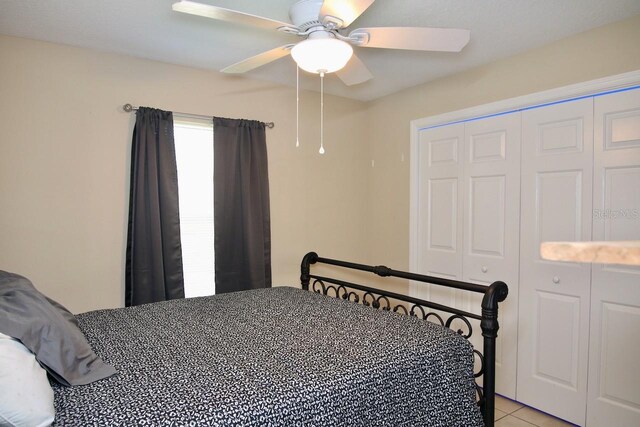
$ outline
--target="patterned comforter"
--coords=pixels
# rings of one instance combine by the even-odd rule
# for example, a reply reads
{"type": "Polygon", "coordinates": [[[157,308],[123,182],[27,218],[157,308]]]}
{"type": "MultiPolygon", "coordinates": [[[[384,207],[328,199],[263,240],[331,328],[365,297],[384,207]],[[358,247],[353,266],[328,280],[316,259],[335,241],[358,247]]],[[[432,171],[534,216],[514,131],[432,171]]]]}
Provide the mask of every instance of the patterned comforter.
{"type": "Polygon", "coordinates": [[[53,383],[57,425],[159,426],[481,426],[482,419],[475,401],[472,348],[467,341],[447,329],[419,319],[375,309],[293,288],[279,287],[198,298],[177,300],[126,308],[88,312],[77,316],[81,328],[97,354],[119,371],[117,375],[85,386],[65,387],[53,383]]]}

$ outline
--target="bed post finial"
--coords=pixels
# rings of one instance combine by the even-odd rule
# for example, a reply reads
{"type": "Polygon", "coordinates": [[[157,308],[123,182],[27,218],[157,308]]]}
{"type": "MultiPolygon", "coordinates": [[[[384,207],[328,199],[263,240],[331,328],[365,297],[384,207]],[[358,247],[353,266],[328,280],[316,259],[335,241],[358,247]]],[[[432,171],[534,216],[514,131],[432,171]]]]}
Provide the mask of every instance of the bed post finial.
{"type": "Polygon", "coordinates": [[[303,258],[301,265],[301,274],[300,278],[303,291],[304,290],[308,290],[310,282],[310,264],[316,263],[318,259],[317,253],[313,252],[308,252],[303,258]]]}
{"type": "Polygon", "coordinates": [[[492,283],[484,295],[482,302],[482,317],[481,324],[482,334],[484,338],[484,348],[485,368],[483,379],[483,389],[484,401],[480,403],[484,407],[483,414],[485,425],[493,425],[495,410],[495,352],[499,326],[498,317],[498,303],[504,301],[508,294],[508,286],[503,282],[497,281],[492,283]]]}

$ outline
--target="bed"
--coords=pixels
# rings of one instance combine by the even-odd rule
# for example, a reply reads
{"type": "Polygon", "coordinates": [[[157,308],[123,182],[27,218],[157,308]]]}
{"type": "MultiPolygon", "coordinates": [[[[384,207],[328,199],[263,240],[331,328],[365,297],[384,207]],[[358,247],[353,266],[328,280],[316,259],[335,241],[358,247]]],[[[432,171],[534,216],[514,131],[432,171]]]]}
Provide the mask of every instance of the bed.
{"type": "Polygon", "coordinates": [[[93,311],[76,316],[80,328],[98,355],[117,370],[119,374],[78,388],[53,384],[57,425],[154,425],[271,426],[470,426],[493,425],[493,352],[497,330],[497,304],[506,297],[507,287],[500,281],[488,287],[427,277],[388,269],[327,259],[310,252],[304,257],[301,267],[302,288],[280,287],[157,303],[119,309],[93,311]],[[319,263],[417,281],[423,281],[484,294],[483,317],[346,281],[310,274],[311,265],[319,263]],[[482,371],[474,373],[474,359],[481,354],[458,332],[423,319],[442,319],[443,326],[463,317],[481,319],[485,341],[482,371]],[[482,390],[473,382],[476,375],[485,376],[482,390]],[[451,321],[442,315],[451,312],[451,321]]]}

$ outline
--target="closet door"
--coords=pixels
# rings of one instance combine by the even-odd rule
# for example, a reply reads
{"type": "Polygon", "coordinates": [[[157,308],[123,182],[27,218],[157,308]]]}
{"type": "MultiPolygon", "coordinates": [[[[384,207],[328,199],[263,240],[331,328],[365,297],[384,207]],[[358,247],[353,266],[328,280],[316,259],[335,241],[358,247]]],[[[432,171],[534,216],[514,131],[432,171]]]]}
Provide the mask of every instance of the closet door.
{"type": "MultiPolygon", "coordinates": [[[[520,112],[465,123],[464,183],[464,229],[463,280],[488,285],[497,280],[504,281],[509,287],[508,299],[500,305],[499,314],[500,328],[498,334],[496,354],[496,392],[515,400],[516,388],[518,283],[520,196],[520,144],[521,131],[520,112]]],[[[466,293],[467,306],[461,308],[480,314],[481,295],[466,293]]],[[[481,348],[482,338],[479,322],[473,322],[474,332],[471,340],[477,348],[481,348]]]]}
{"type": "MultiPolygon", "coordinates": [[[[589,382],[587,424],[595,426],[611,425],[624,426],[640,426],[640,323],[640,267],[594,264],[592,268],[591,329],[589,360],[589,382]]],[[[593,240],[640,240],[640,90],[635,90],[595,98],[595,148],[593,232],[593,240]]]]}
{"type": "MultiPolygon", "coordinates": [[[[420,131],[418,149],[419,167],[418,186],[418,257],[418,272],[423,274],[461,280],[462,266],[462,159],[464,131],[464,124],[458,124],[420,131]]],[[[456,294],[454,290],[447,290],[437,286],[416,284],[413,293],[418,297],[449,305],[456,305],[456,294]]]]}
{"type": "Polygon", "coordinates": [[[593,146],[593,102],[592,98],[523,111],[522,116],[521,237],[520,267],[517,399],[521,402],[575,423],[584,425],[587,389],[587,359],[588,351],[591,265],[548,261],[540,258],[540,243],[546,241],[591,241],[593,146]]]}

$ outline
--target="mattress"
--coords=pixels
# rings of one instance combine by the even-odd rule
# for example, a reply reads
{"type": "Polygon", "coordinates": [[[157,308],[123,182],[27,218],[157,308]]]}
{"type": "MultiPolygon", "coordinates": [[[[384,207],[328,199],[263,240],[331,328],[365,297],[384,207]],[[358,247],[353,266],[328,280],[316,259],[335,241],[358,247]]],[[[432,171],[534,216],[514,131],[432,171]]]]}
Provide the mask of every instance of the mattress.
{"type": "Polygon", "coordinates": [[[138,425],[171,426],[193,425],[232,426],[481,426],[482,418],[475,400],[472,348],[468,341],[448,329],[417,318],[376,309],[294,288],[278,287],[197,298],[175,300],[126,308],[95,311],[77,315],[79,326],[97,354],[117,369],[118,375],[84,386],[66,387],[53,383],[56,414],[55,425],[96,426],[138,425]]]}

